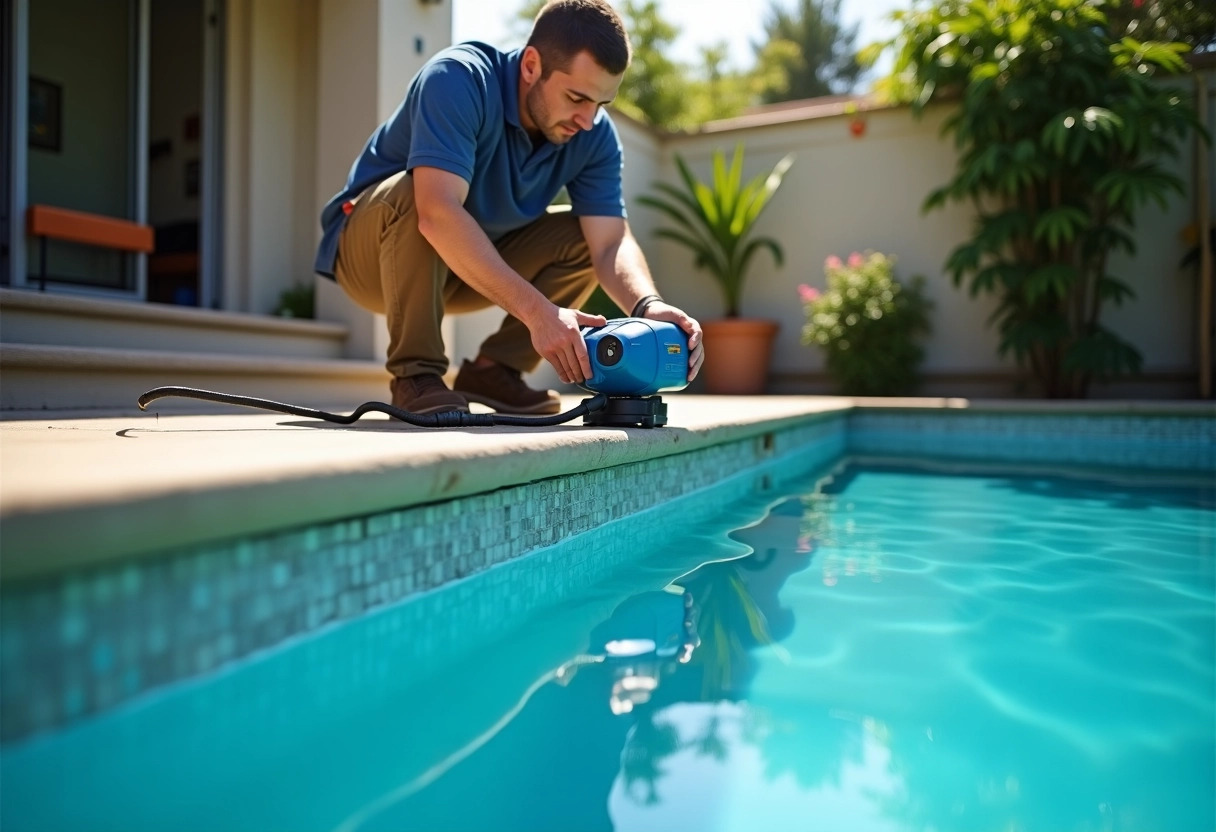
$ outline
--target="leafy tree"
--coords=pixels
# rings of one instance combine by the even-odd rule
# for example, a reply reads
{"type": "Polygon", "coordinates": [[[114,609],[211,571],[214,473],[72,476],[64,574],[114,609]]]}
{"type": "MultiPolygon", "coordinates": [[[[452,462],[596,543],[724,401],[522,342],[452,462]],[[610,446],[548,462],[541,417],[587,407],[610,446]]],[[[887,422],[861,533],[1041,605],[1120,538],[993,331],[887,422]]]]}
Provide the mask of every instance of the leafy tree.
{"type": "Polygon", "coordinates": [[[846,93],[852,90],[863,70],[855,57],[855,42],[859,25],[845,26],[840,19],[841,0],[797,0],[794,10],[788,10],[777,0],[772,0],[765,23],[766,41],[757,47],[757,74],[762,80],[761,99],[767,103],[846,93]]]}
{"type": "Polygon", "coordinates": [[[1184,71],[1187,45],[1112,38],[1106,13],[1112,4],[1094,0],[943,0],[935,6],[895,13],[903,29],[889,45],[898,50],[892,74],[882,85],[888,93],[912,102],[916,111],[944,96],[955,108],[942,130],[954,138],[960,156],[954,179],[927,198],[926,211],[953,201],[973,202],[978,218],[974,236],[950,254],[946,266],[957,286],[966,282],[972,294],[991,293],[1000,300],[993,318],[999,332],[999,349],[1030,369],[1048,397],[1084,397],[1091,382],[1139,371],[1142,359],[1136,348],[1102,325],[1102,309],[1135,296],[1127,284],[1106,270],[1111,251],[1135,252],[1131,232],[1137,212],[1148,202],[1165,208],[1170,191],[1182,192],[1182,183],[1162,166],[1163,157],[1175,154],[1197,124],[1183,94],[1159,82],[1158,75],[1184,71]]]}
{"type": "Polygon", "coordinates": [[[692,126],[710,121],[734,117],[743,111],[752,101],[752,83],[748,73],[734,71],[726,66],[729,48],[726,42],[722,41],[707,47],[701,47],[702,64],[700,77],[692,79],[690,85],[688,101],[686,109],[688,122],[692,126]]]}
{"type": "Polygon", "coordinates": [[[620,9],[633,49],[633,61],[623,80],[616,105],[620,110],[650,123],[667,127],[681,127],[687,120],[689,81],[686,69],[669,58],[670,49],[680,30],[661,16],[657,0],[625,0],[620,9]]]}
{"type": "Polygon", "coordinates": [[[1172,41],[1186,43],[1196,51],[1210,51],[1216,49],[1216,4],[1210,0],[1126,0],[1122,4],[1111,8],[1108,13],[1112,32],[1118,37],[1129,36],[1139,40],[1172,41]]]}

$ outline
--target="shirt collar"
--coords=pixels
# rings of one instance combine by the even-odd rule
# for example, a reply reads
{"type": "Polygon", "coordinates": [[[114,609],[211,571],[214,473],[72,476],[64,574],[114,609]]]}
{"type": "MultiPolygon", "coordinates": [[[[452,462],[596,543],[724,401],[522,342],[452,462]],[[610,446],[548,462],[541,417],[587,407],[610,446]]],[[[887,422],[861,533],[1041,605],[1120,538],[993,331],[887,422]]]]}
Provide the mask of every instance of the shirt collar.
{"type": "Polygon", "coordinates": [[[505,75],[503,89],[503,99],[506,123],[518,128],[522,128],[519,113],[519,95],[520,67],[523,48],[507,53],[505,75]]]}

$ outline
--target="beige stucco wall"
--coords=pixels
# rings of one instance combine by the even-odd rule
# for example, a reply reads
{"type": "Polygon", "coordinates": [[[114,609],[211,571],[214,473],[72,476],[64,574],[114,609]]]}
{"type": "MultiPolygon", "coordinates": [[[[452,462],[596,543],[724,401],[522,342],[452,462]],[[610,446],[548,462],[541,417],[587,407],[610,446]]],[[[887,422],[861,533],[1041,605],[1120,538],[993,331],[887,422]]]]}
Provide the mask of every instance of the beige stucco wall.
{"type": "Polygon", "coordinates": [[[638,240],[650,240],[657,224],[654,212],[637,203],[637,197],[651,190],[653,183],[664,179],[662,146],[656,133],[645,126],[617,113],[614,118],[622,142],[624,157],[624,166],[622,182],[630,228],[638,240]]]}
{"type": "MultiPolygon", "coordinates": [[[[312,264],[319,233],[318,217],[323,203],[340,188],[353,161],[372,131],[399,103],[412,76],[430,54],[450,41],[450,4],[424,5],[408,0],[229,0],[227,40],[224,297],[226,309],[259,313],[273,312],[281,292],[295,283],[314,280],[312,264]]],[[[346,322],[353,333],[347,352],[350,357],[379,357],[384,353],[383,322],[349,304],[331,282],[319,283],[319,318],[346,322]]]]}
{"type": "MultiPolygon", "coordinates": [[[[757,254],[744,288],[742,315],[774,319],[781,324],[772,365],[774,388],[793,389],[817,382],[800,376],[823,373],[822,355],[800,344],[802,313],[796,287],[801,283],[824,288],[823,262],[830,255],[846,257],[853,251],[877,250],[897,257],[899,275],[924,274],[929,280],[928,293],[935,305],[936,330],[927,350],[926,369],[955,374],[1002,369],[981,324],[994,308],[992,302],[974,301],[953,289],[940,273],[945,254],[966,237],[970,223],[967,212],[957,207],[923,216],[919,209],[925,195],[948,178],[954,160],[950,147],[937,137],[943,111],[933,111],[919,124],[904,109],[869,112],[864,137],[852,137],[847,116],[819,118],[782,125],[678,138],[669,142],[668,153],[680,153],[700,177],[709,176],[711,155],[718,147],[730,153],[739,141],[746,146],[745,178],[767,172],[788,152],[797,158],[758,226],[757,232],[777,239],[785,251],[785,266],[777,267],[766,251],[757,254]]],[[[705,274],[696,271],[684,248],[658,240],[651,246],[668,294],[694,314],[706,318],[720,317],[724,308],[718,288],[705,274]]],[[[674,182],[674,162],[666,169],[674,182]]]]}
{"type": "MultiPolygon", "coordinates": [[[[316,55],[319,74],[316,96],[317,105],[316,184],[309,206],[310,261],[321,234],[318,219],[321,208],[343,185],[350,168],[372,132],[398,108],[412,78],[428,57],[451,42],[451,3],[426,5],[407,0],[318,0],[320,24],[316,55]]],[[[344,323],[351,332],[346,347],[347,358],[383,359],[388,342],[383,317],[374,315],[352,304],[331,280],[316,276],[318,318],[344,323]]]]}
{"type": "Polygon", "coordinates": [[[231,310],[258,313],[272,313],[283,290],[300,281],[311,280],[311,206],[316,192],[315,150],[318,139],[316,89],[317,3],[313,0],[228,0],[228,16],[224,195],[225,209],[224,306],[231,310]]]}
{"type": "MultiPolygon", "coordinates": [[[[990,297],[972,298],[966,290],[955,288],[942,268],[951,250],[970,236],[973,214],[957,204],[926,215],[919,210],[926,195],[949,180],[957,158],[952,143],[938,136],[947,108],[933,108],[918,122],[906,108],[867,112],[867,131],[858,139],[849,132],[850,116],[840,115],[786,124],[670,138],[663,145],[663,174],[672,183],[677,178],[670,154],[679,152],[701,176],[708,176],[711,155],[717,147],[730,152],[740,140],[747,146],[747,175],[768,171],[788,151],[798,158],[757,229],[781,242],[787,256],[784,268],[777,268],[765,252],[758,255],[744,292],[743,315],[775,319],[781,324],[773,362],[770,389],[777,392],[817,392],[830,390],[820,353],[799,343],[803,314],[797,298],[798,283],[824,288],[823,261],[827,256],[874,249],[896,256],[898,276],[926,275],[935,329],[927,344],[925,392],[946,395],[1007,395],[1016,393],[1014,364],[997,356],[997,339],[986,323],[996,305],[990,297]]],[[[1116,255],[1108,268],[1135,288],[1137,299],[1104,315],[1106,324],[1141,350],[1147,382],[1096,388],[1095,395],[1142,394],[1192,396],[1197,362],[1194,279],[1177,268],[1185,250],[1179,233],[1191,219],[1197,184],[1192,147],[1167,166],[1187,184],[1187,193],[1170,198],[1166,211],[1153,203],[1141,209],[1134,234],[1137,256],[1116,255]]],[[[662,291],[693,314],[707,318],[722,314],[717,284],[693,269],[690,256],[681,247],[651,237],[643,240],[662,291]]]]}

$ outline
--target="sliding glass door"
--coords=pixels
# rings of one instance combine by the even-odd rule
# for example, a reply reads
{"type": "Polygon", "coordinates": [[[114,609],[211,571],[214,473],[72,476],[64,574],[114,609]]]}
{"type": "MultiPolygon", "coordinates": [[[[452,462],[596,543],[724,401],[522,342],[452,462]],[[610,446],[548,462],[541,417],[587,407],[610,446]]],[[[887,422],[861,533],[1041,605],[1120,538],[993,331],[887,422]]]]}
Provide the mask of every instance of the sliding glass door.
{"type": "MultiPolygon", "coordinates": [[[[146,213],[146,157],[137,150],[146,145],[146,111],[141,98],[147,82],[146,37],[148,8],[145,0],[37,0],[28,4],[27,56],[26,203],[69,209],[103,217],[144,222],[146,213]]],[[[143,257],[121,251],[60,240],[26,238],[26,281],[136,296],[143,295],[143,257]]]]}
{"type": "Polygon", "coordinates": [[[2,212],[5,282],[55,292],[82,293],[193,306],[218,306],[214,273],[218,265],[220,114],[222,107],[222,0],[0,0],[3,4],[3,112],[7,114],[0,144],[6,143],[2,212]],[[145,255],[54,239],[34,238],[25,234],[25,212],[37,204],[150,226],[156,239],[153,253],[145,255]]]}

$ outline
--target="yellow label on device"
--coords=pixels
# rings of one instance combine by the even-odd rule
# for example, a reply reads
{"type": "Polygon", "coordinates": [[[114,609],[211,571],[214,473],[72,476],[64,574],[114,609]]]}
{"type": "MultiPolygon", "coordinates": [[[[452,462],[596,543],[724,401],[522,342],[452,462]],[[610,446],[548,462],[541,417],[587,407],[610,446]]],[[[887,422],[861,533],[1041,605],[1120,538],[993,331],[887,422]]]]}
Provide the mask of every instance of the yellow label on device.
{"type": "Polygon", "coordinates": [[[682,351],[681,345],[677,344],[667,344],[667,350],[669,354],[680,354],[682,351]]]}

